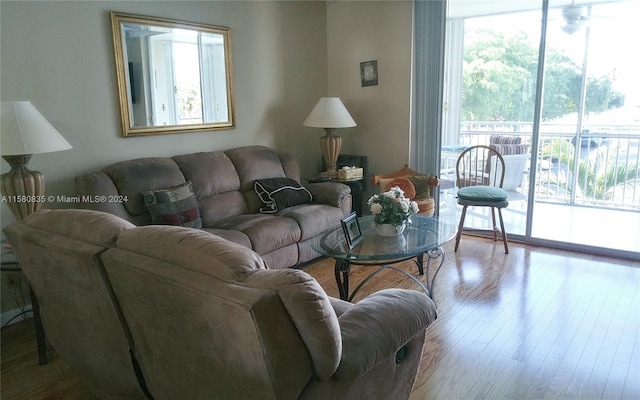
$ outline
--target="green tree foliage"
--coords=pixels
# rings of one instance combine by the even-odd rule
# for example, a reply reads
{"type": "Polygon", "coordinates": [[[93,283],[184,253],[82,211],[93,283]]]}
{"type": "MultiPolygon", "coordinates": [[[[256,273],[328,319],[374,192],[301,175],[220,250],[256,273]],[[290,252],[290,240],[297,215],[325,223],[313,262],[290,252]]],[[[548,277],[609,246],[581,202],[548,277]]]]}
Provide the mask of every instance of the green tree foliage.
{"type": "MultiPolygon", "coordinates": [[[[465,33],[465,45],[463,63],[463,87],[462,118],[469,121],[531,121],[533,117],[538,54],[537,48],[532,45],[524,32],[508,38],[502,33],[484,29],[479,29],[465,33]]],[[[581,68],[563,52],[553,48],[548,48],[546,58],[544,95],[543,100],[543,120],[551,120],[576,111],[580,102],[581,68]]],[[[623,104],[624,98],[621,94],[613,92],[609,76],[587,78],[586,112],[601,112],[613,107],[618,107],[623,104]]]]}

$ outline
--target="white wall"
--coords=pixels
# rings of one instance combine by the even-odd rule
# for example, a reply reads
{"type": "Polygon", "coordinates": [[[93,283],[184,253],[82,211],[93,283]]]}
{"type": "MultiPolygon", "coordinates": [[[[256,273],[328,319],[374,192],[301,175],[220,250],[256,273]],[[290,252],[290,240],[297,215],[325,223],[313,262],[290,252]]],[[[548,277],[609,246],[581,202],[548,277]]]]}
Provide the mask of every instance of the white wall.
{"type": "MultiPolygon", "coordinates": [[[[73,146],[72,150],[33,156],[29,167],[45,174],[47,195],[71,195],[75,193],[74,177],[125,159],[154,156],[168,156],[199,151],[221,150],[241,146],[259,144],[291,151],[299,162],[304,176],[316,174],[321,156],[316,129],[302,128],[302,123],[319,98],[327,94],[326,7],[325,2],[175,1],[2,1],[0,5],[1,101],[29,100],[73,146]],[[237,123],[236,129],[201,133],[121,138],[109,10],[170,18],[231,27],[237,123]]],[[[1,204],[1,227],[14,220],[6,204],[1,204]]],[[[1,161],[3,174],[9,170],[7,162],[1,161]]],[[[60,204],[46,204],[46,208],[56,208],[60,204]]]]}
{"type": "MultiPolygon", "coordinates": [[[[398,170],[408,163],[409,151],[412,35],[412,16],[413,6],[411,1],[338,1],[327,4],[327,27],[329,86],[329,95],[341,98],[357,123],[357,127],[337,131],[343,139],[342,153],[368,156],[368,180],[372,175],[398,170]],[[361,87],[360,62],[378,60],[378,86],[361,87]]],[[[365,199],[378,190],[369,186],[365,199]]]]}

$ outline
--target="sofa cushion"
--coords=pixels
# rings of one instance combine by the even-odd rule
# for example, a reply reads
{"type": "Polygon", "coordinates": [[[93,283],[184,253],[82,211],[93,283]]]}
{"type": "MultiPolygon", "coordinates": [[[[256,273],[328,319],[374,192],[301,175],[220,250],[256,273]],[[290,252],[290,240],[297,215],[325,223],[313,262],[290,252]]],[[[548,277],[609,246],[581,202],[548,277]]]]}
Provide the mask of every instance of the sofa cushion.
{"type": "Polygon", "coordinates": [[[405,197],[411,199],[415,197],[416,193],[416,189],[414,185],[408,177],[398,177],[394,178],[391,178],[389,182],[385,182],[385,186],[388,188],[384,191],[387,191],[394,187],[399,187],[404,193],[405,197]]]}
{"type": "Polygon", "coordinates": [[[341,226],[340,219],[344,216],[342,210],[338,208],[329,206],[325,204],[313,204],[290,207],[277,214],[280,216],[289,218],[296,221],[300,228],[300,241],[306,240],[327,231],[341,226]]]}
{"type": "Polygon", "coordinates": [[[253,251],[244,246],[229,241],[201,230],[172,226],[144,226],[127,230],[119,236],[117,245],[120,249],[127,250],[163,261],[168,262],[186,269],[209,275],[227,281],[235,281],[245,273],[255,270],[268,268],[262,258],[253,251]]]}
{"type": "Polygon", "coordinates": [[[177,164],[169,158],[144,158],[120,162],[107,167],[104,170],[111,178],[120,196],[127,197],[128,201],[124,204],[127,210],[132,216],[138,216],[147,213],[147,209],[144,203],[143,192],[151,190],[162,189],[177,186],[186,182],[184,177],[177,164]]]}
{"type": "Polygon", "coordinates": [[[233,216],[217,222],[211,228],[236,230],[241,232],[248,236],[251,243],[251,248],[260,255],[263,255],[273,251],[298,242],[301,236],[300,226],[292,219],[269,214],[244,214],[242,215],[233,216]]]}
{"type": "Polygon", "coordinates": [[[404,191],[407,198],[414,199],[431,198],[431,187],[433,184],[434,176],[430,175],[407,175],[407,176],[391,178],[381,178],[377,181],[380,188],[380,192],[385,192],[391,189],[391,187],[398,186],[404,191]],[[409,180],[408,184],[405,180],[409,180]]]}
{"type": "Polygon", "coordinates": [[[240,190],[243,192],[251,192],[255,197],[255,193],[253,189],[254,181],[258,179],[265,179],[286,176],[278,153],[268,147],[260,146],[247,146],[226,151],[225,153],[233,163],[236,169],[240,182],[240,190]]]}
{"type": "Polygon", "coordinates": [[[431,188],[433,184],[434,176],[432,175],[418,175],[414,176],[410,176],[406,177],[414,184],[416,194],[414,199],[423,199],[432,197],[431,188]]]}
{"type": "Polygon", "coordinates": [[[310,192],[296,181],[289,178],[272,178],[270,179],[264,179],[256,180],[254,184],[254,189],[264,206],[259,210],[264,213],[275,213],[291,206],[309,203],[313,200],[310,192]]]}
{"type": "Polygon", "coordinates": [[[172,225],[196,228],[201,228],[202,225],[196,200],[191,182],[190,182],[171,188],[148,191],[144,192],[144,201],[152,217],[152,223],[162,225],[172,225]]]}

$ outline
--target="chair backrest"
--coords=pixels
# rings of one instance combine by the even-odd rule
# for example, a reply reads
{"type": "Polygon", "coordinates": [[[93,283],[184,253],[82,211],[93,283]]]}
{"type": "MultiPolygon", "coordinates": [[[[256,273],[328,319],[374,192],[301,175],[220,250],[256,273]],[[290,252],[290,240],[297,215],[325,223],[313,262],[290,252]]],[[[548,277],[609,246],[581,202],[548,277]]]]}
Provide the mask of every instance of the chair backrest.
{"type": "Polygon", "coordinates": [[[202,231],[172,226],[146,226],[133,229],[121,234],[115,247],[106,251],[101,256],[136,344],[136,354],[150,390],[155,399],[237,398],[296,399],[312,377],[329,378],[337,369],[342,351],[341,335],[337,317],[326,294],[312,277],[300,270],[268,270],[260,256],[248,249],[202,231]]]}
{"type": "Polygon", "coordinates": [[[504,181],[505,169],[505,163],[501,154],[491,147],[482,145],[476,145],[468,148],[462,152],[458,158],[456,165],[456,183],[459,188],[470,186],[489,186],[502,187],[504,181]]]}
{"type": "Polygon", "coordinates": [[[12,223],[3,229],[39,304],[41,316],[48,341],[80,377],[87,389],[99,399],[145,399],[146,397],[140,388],[132,362],[130,351],[130,341],[116,306],[112,301],[110,290],[104,279],[104,270],[96,256],[115,243],[115,238],[124,231],[133,227],[130,223],[113,215],[89,210],[43,210],[30,216],[23,221],[12,223]]]}

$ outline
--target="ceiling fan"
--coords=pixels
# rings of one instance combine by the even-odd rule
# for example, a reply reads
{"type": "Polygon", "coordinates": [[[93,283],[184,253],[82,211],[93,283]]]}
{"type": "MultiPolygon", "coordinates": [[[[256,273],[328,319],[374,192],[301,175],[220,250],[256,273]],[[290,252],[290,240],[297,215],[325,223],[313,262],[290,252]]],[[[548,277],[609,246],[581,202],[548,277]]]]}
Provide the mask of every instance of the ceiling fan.
{"type": "Polygon", "coordinates": [[[560,27],[566,33],[570,34],[570,35],[575,33],[582,29],[590,18],[587,7],[583,6],[576,6],[574,2],[569,6],[563,7],[561,15],[565,22],[566,23],[560,27]]]}

